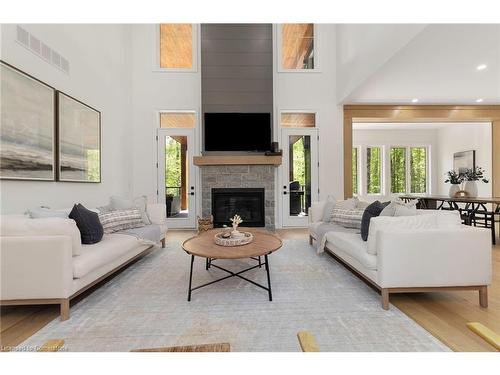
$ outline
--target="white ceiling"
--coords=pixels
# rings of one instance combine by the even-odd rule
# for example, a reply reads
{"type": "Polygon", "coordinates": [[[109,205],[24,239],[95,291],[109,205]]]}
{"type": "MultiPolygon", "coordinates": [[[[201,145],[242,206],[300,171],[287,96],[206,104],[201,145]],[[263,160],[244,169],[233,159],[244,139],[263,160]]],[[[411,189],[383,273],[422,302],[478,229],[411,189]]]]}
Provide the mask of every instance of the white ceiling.
{"type": "Polygon", "coordinates": [[[344,103],[411,103],[412,98],[419,98],[418,104],[438,104],[442,103],[457,104],[476,104],[476,99],[483,98],[482,104],[500,104],[500,25],[484,24],[479,25],[469,24],[459,25],[448,24],[444,25],[428,25],[408,43],[400,49],[380,68],[348,95],[344,103]],[[480,64],[488,64],[487,70],[479,71],[475,68],[480,64]]]}

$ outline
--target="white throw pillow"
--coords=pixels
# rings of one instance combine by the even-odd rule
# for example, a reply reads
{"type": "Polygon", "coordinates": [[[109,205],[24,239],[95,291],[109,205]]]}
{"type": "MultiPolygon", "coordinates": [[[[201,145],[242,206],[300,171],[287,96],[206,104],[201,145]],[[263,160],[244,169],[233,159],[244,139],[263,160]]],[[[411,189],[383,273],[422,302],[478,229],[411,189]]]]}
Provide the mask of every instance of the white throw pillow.
{"type": "Polygon", "coordinates": [[[111,210],[128,210],[136,208],[140,210],[141,214],[142,220],[146,225],[150,225],[151,221],[147,213],[147,196],[140,196],[133,199],[130,199],[117,196],[112,196],[110,199],[110,204],[111,210]]]}
{"type": "Polygon", "coordinates": [[[417,215],[417,210],[416,206],[419,200],[412,200],[409,202],[405,202],[399,199],[395,199],[397,200],[392,200],[390,204],[383,209],[379,216],[412,216],[417,215]]]}
{"type": "Polygon", "coordinates": [[[438,224],[437,215],[433,213],[431,214],[396,217],[381,216],[372,218],[370,222],[370,228],[367,243],[367,251],[369,254],[376,255],[377,253],[376,241],[378,232],[381,231],[415,230],[430,229],[435,229],[438,224]]]}

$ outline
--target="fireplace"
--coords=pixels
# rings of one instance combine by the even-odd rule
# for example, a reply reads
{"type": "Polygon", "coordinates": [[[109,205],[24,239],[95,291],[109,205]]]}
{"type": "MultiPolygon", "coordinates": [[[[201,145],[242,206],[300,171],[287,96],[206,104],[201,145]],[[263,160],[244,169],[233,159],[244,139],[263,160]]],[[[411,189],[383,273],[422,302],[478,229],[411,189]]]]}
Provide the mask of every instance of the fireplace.
{"type": "Polygon", "coordinates": [[[231,226],[230,218],[236,214],[240,215],[243,220],[242,226],[247,227],[265,227],[265,207],[264,188],[212,188],[211,192],[212,210],[212,214],[214,218],[214,227],[221,227],[225,225],[231,226]]]}

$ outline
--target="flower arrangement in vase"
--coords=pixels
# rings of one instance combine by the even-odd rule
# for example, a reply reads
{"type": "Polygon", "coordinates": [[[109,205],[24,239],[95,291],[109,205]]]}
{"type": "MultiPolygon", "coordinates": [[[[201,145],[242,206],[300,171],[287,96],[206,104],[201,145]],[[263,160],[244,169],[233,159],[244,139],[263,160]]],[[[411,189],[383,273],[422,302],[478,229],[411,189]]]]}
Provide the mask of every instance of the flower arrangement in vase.
{"type": "Polygon", "coordinates": [[[449,191],[449,196],[451,197],[455,197],[461,190],[460,186],[463,181],[463,175],[460,174],[453,170],[451,170],[446,173],[447,179],[443,182],[452,184],[451,185],[449,191]]]}
{"type": "Polygon", "coordinates": [[[239,215],[235,214],[233,218],[229,218],[232,223],[233,231],[232,229],[231,236],[233,238],[244,237],[245,235],[237,230],[239,223],[240,225],[243,221],[239,215]]]}

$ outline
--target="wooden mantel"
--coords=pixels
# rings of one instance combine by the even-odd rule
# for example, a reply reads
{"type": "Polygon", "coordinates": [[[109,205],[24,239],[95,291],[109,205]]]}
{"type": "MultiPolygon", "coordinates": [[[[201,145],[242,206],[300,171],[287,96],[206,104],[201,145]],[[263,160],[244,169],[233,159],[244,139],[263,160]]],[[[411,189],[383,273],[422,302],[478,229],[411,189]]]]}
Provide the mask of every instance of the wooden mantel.
{"type": "Polygon", "coordinates": [[[269,165],[278,166],[282,164],[282,155],[274,156],[268,156],[259,154],[257,155],[216,155],[194,156],[193,161],[194,165],[200,166],[219,165],[269,165]]]}

